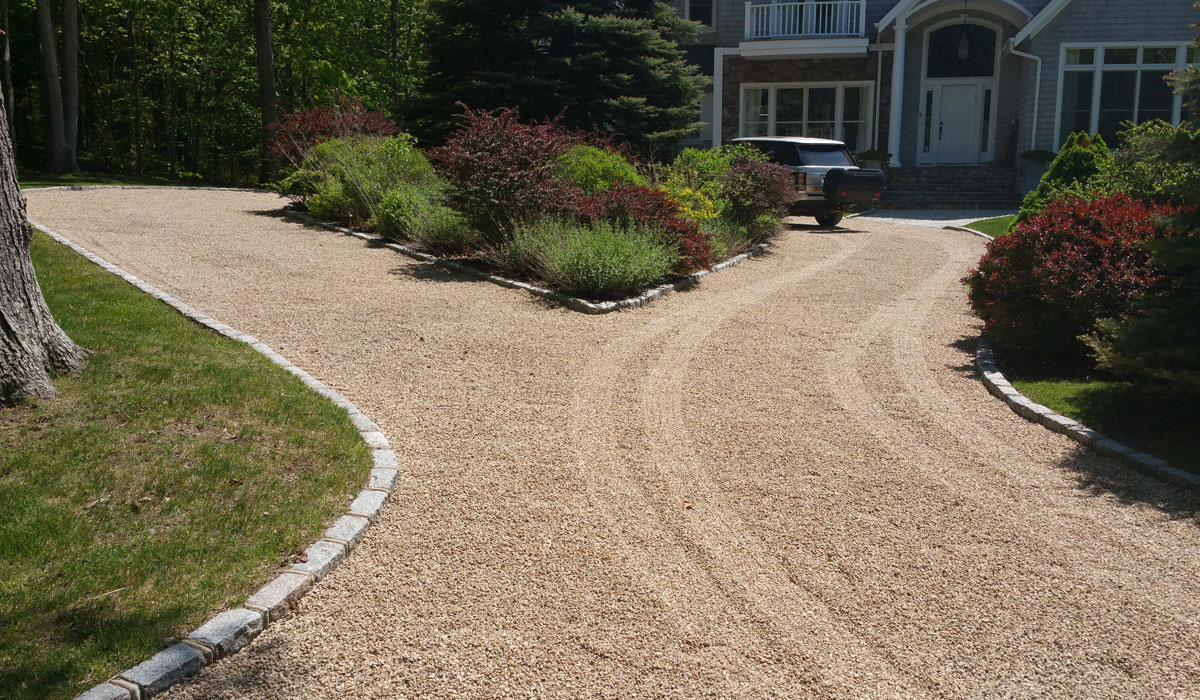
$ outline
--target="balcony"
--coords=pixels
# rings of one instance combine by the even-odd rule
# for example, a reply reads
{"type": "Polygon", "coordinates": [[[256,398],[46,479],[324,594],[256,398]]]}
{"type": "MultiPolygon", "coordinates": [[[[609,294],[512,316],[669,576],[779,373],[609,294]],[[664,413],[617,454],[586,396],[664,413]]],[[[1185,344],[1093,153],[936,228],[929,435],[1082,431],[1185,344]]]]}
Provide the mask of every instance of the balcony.
{"type": "Polygon", "coordinates": [[[818,56],[837,56],[866,53],[866,0],[811,0],[795,2],[763,3],[747,2],[745,6],[745,36],[740,46],[743,57],[818,56]]]}

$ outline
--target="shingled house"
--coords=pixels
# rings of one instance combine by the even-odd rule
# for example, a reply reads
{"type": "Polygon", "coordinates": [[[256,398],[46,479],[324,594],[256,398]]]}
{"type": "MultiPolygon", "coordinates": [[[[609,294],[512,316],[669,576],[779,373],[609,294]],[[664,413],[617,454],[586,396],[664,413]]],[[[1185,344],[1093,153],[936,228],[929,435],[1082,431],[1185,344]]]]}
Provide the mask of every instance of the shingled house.
{"type": "Polygon", "coordinates": [[[795,135],[843,139],[854,152],[873,150],[889,152],[900,181],[938,182],[937,168],[947,183],[975,183],[982,193],[1016,189],[1016,169],[1027,151],[1055,151],[1069,133],[1079,130],[1101,133],[1112,143],[1121,122],[1160,119],[1179,124],[1184,106],[1162,78],[1192,60],[1193,25],[1200,17],[1191,0],[820,0],[781,2],[718,0],[674,0],[679,13],[705,26],[697,44],[684,49],[712,78],[711,92],[705,95],[701,117],[708,125],[697,141],[712,146],[740,136],[795,135]]]}

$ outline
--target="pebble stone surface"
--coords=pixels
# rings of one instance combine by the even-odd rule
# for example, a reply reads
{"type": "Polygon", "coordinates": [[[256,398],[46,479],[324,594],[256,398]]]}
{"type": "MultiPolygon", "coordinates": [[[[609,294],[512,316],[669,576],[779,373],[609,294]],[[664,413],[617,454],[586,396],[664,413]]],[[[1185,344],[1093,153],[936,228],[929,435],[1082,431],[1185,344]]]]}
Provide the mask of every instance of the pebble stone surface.
{"type": "Polygon", "coordinates": [[[359,406],[391,440],[399,472],[392,500],[349,557],[249,646],[162,695],[173,700],[276,698],[1200,698],[1200,498],[1014,414],[978,381],[973,363],[978,324],[969,314],[959,279],[980,258],[985,241],[967,234],[879,221],[849,220],[835,232],[797,225],[766,254],[644,308],[597,316],[579,314],[497,285],[454,274],[342,235],[282,220],[278,197],[250,193],[96,190],[30,194],[31,216],[170,294],[267,344],[359,406]]]}

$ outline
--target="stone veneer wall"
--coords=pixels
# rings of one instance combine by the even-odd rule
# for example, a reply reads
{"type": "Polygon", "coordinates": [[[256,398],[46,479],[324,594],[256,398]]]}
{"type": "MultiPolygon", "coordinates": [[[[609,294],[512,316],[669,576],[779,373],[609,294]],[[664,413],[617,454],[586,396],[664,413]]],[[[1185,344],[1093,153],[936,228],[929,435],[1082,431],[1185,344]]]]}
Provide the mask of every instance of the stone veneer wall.
{"type": "MultiPolygon", "coordinates": [[[[742,83],[828,82],[877,81],[879,54],[871,52],[864,56],[854,57],[803,59],[746,59],[739,56],[726,56],[724,60],[724,83],[722,100],[722,142],[739,137],[741,88],[742,83]]],[[[891,63],[890,52],[884,58],[882,85],[883,89],[879,96],[881,125],[874,125],[880,135],[879,143],[881,148],[886,142],[888,105],[890,98],[891,63]]]]}

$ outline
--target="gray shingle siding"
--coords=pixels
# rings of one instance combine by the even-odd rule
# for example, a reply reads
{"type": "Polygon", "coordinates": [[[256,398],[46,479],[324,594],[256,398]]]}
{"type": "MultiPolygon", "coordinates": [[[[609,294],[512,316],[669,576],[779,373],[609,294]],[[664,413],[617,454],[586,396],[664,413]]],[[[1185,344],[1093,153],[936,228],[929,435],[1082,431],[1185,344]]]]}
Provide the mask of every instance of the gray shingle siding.
{"type": "MultiPolygon", "coordinates": [[[[1190,26],[1200,20],[1200,13],[1193,8],[1193,0],[1075,0],[1036,36],[1019,48],[1042,58],[1042,85],[1037,132],[1037,148],[1051,150],[1056,147],[1057,127],[1056,118],[1059,74],[1060,48],[1062,44],[1084,42],[1104,43],[1108,42],[1175,43],[1192,41],[1197,31],[1190,26]]],[[[1027,115],[1032,114],[1033,75],[1031,70],[1027,88],[1028,96],[1027,115]]],[[[1028,148],[1030,136],[1028,129],[1022,126],[1022,151],[1028,148]]],[[[1021,124],[1030,123],[1028,115],[1021,124]]]]}

